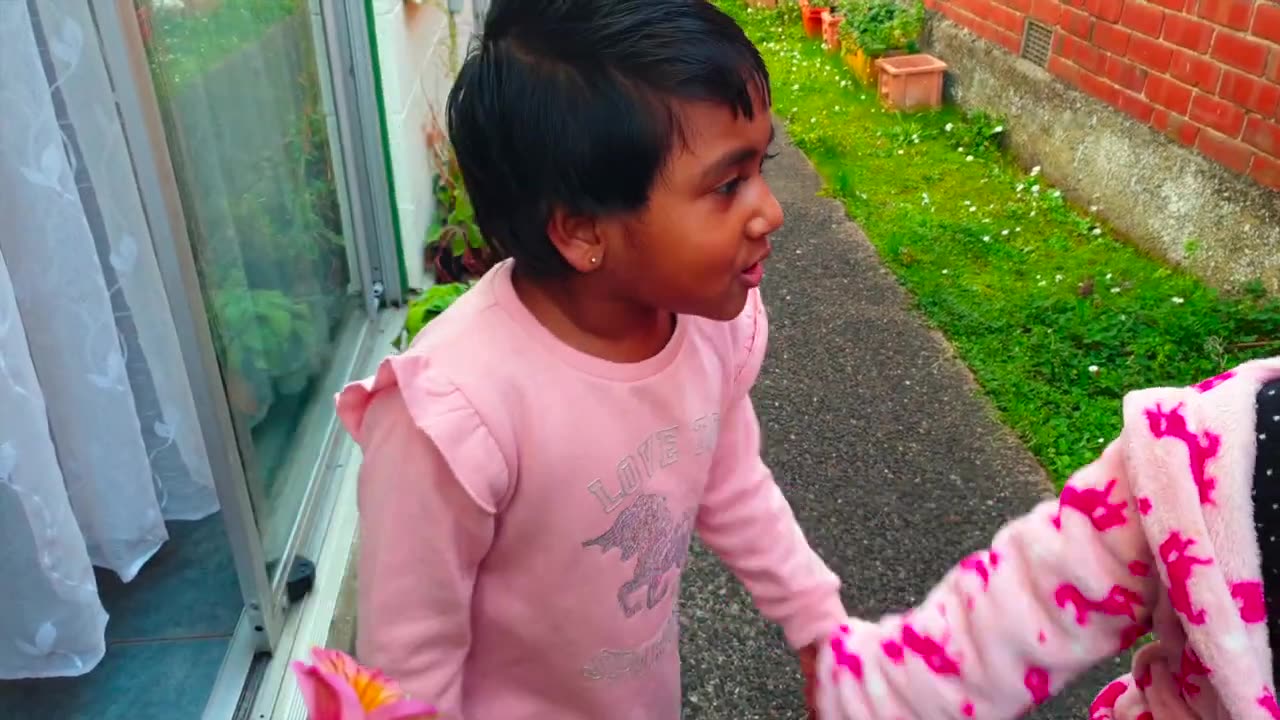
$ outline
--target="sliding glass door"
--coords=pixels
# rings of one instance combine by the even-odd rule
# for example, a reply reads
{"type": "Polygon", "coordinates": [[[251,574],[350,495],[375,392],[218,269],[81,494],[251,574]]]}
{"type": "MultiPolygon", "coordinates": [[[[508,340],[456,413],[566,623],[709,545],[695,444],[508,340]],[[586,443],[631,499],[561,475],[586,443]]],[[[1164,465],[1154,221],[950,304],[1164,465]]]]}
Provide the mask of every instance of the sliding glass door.
{"type": "Polygon", "coordinates": [[[186,222],[187,233],[253,501],[255,520],[271,572],[286,568],[291,536],[308,509],[309,484],[324,446],[332,394],[346,378],[365,317],[351,221],[344,214],[334,142],[334,115],[324,102],[328,94],[318,58],[315,16],[306,0],[207,0],[184,5],[157,2],[141,5],[138,15],[186,222]]]}
{"type": "Polygon", "coordinates": [[[378,301],[399,299],[395,251],[368,45],[364,4],[329,0],[3,0],[0,8],[0,95],[7,114],[0,129],[0,360],[0,450],[0,574],[12,581],[0,626],[0,717],[96,718],[231,717],[252,668],[282,646],[290,606],[301,598],[309,557],[332,501],[339,442],[331,395],[369,358],[378,301]]]}

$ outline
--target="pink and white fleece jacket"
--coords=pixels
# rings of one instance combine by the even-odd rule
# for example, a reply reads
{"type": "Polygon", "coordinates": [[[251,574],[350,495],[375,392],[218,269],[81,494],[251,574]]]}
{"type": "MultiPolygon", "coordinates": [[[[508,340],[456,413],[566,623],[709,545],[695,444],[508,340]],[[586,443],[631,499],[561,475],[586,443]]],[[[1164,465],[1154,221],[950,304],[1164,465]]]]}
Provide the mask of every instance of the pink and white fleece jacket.
{"type": "Polygon", "coordinates": [[[1272,675],[1258,543],[1252,505],[1256,393],[1263,384],[1280,376],[1280,358],[1254,362],[1190,388],[1144,390],[1124,399],[1124,430],[1096,461],[1073,476],[1059,497],[1002,528],[990,548],[961,561],[915,610],[874,623],[852,620],[819,648],[815,700],[820,720],[1000,719],[1016,717],[1046,700],[1095,663],[1123,651],[1153,629],[1156,640],[1136,652],[1132,672],[1105,687],[1090,709],[1090,720],[1280,720],[1272,675]]]}

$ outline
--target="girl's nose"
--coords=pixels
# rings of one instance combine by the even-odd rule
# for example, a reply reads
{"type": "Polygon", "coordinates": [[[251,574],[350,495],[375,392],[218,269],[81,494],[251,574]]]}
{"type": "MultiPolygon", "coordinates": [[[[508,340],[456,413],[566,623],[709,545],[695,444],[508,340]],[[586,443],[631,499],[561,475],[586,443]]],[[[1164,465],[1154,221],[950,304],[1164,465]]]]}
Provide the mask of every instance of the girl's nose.
{"type": "Polygon", "coordinates": [[[783,212],[780,204],[771,190],[766,187],[758,210],[753,218],[748,222],[747,231],[752,238],[760,238],[765,237],[778,229],[783,224],[783,212]]]}

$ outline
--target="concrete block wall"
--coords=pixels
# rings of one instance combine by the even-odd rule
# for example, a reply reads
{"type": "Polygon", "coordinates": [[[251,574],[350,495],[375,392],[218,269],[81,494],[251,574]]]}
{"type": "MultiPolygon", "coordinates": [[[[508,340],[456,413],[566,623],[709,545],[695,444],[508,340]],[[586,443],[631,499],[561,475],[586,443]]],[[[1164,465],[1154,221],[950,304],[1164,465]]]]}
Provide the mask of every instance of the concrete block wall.
{"type": "Polygon", "coordinates": [[[1263,186],[1280,191],[1280,3],[1275,0],[926,0],[926,6],[979,36],[1014,54],[1020,53],[1024,28],[1029,18],[1053,28],[1054,36],[1047,71],[1065,82],[1263,186]]]}
{"type": "Polygon", "coordinates": [[[432,179],[436,170],[431,164],[425,143],[426,134],[433,117],[439,117],[442,126],[445,101],[454,77],[454,70],[465,52],[474,30],[473,0],[466,0],[461,11],[452,15],[456,27],[455,42],[451,48],[449,22],[450,16],[446,0],[372,0],[374,32],[383,93],[392,170],[392,182],[410,288],[424,288],[431,282],[422,259],[426,237],[435,212],[432,179]]]}

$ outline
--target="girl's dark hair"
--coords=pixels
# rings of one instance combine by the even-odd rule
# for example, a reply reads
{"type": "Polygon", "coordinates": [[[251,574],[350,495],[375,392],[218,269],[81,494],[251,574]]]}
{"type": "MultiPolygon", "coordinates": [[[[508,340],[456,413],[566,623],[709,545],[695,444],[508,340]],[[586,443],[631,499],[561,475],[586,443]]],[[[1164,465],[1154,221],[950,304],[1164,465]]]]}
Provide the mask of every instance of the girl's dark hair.
{"type": "Polygon", "coordinates": [[[547,238],[547,227],[553,208],[593,217],[643,208],[671,151],[683,138],[676,104],[685,100],[722,104],[747,119],[753,118],[758,103],[770,104],[769,76],[760,54],[732,19],[704,0],[493,0],[479,38],[463,64],[448,99],[447,125],[463,177],[483,233],[503,255],[515,258],[522,272],[545,277],[565,273],[570,268],[547,238]]]}

